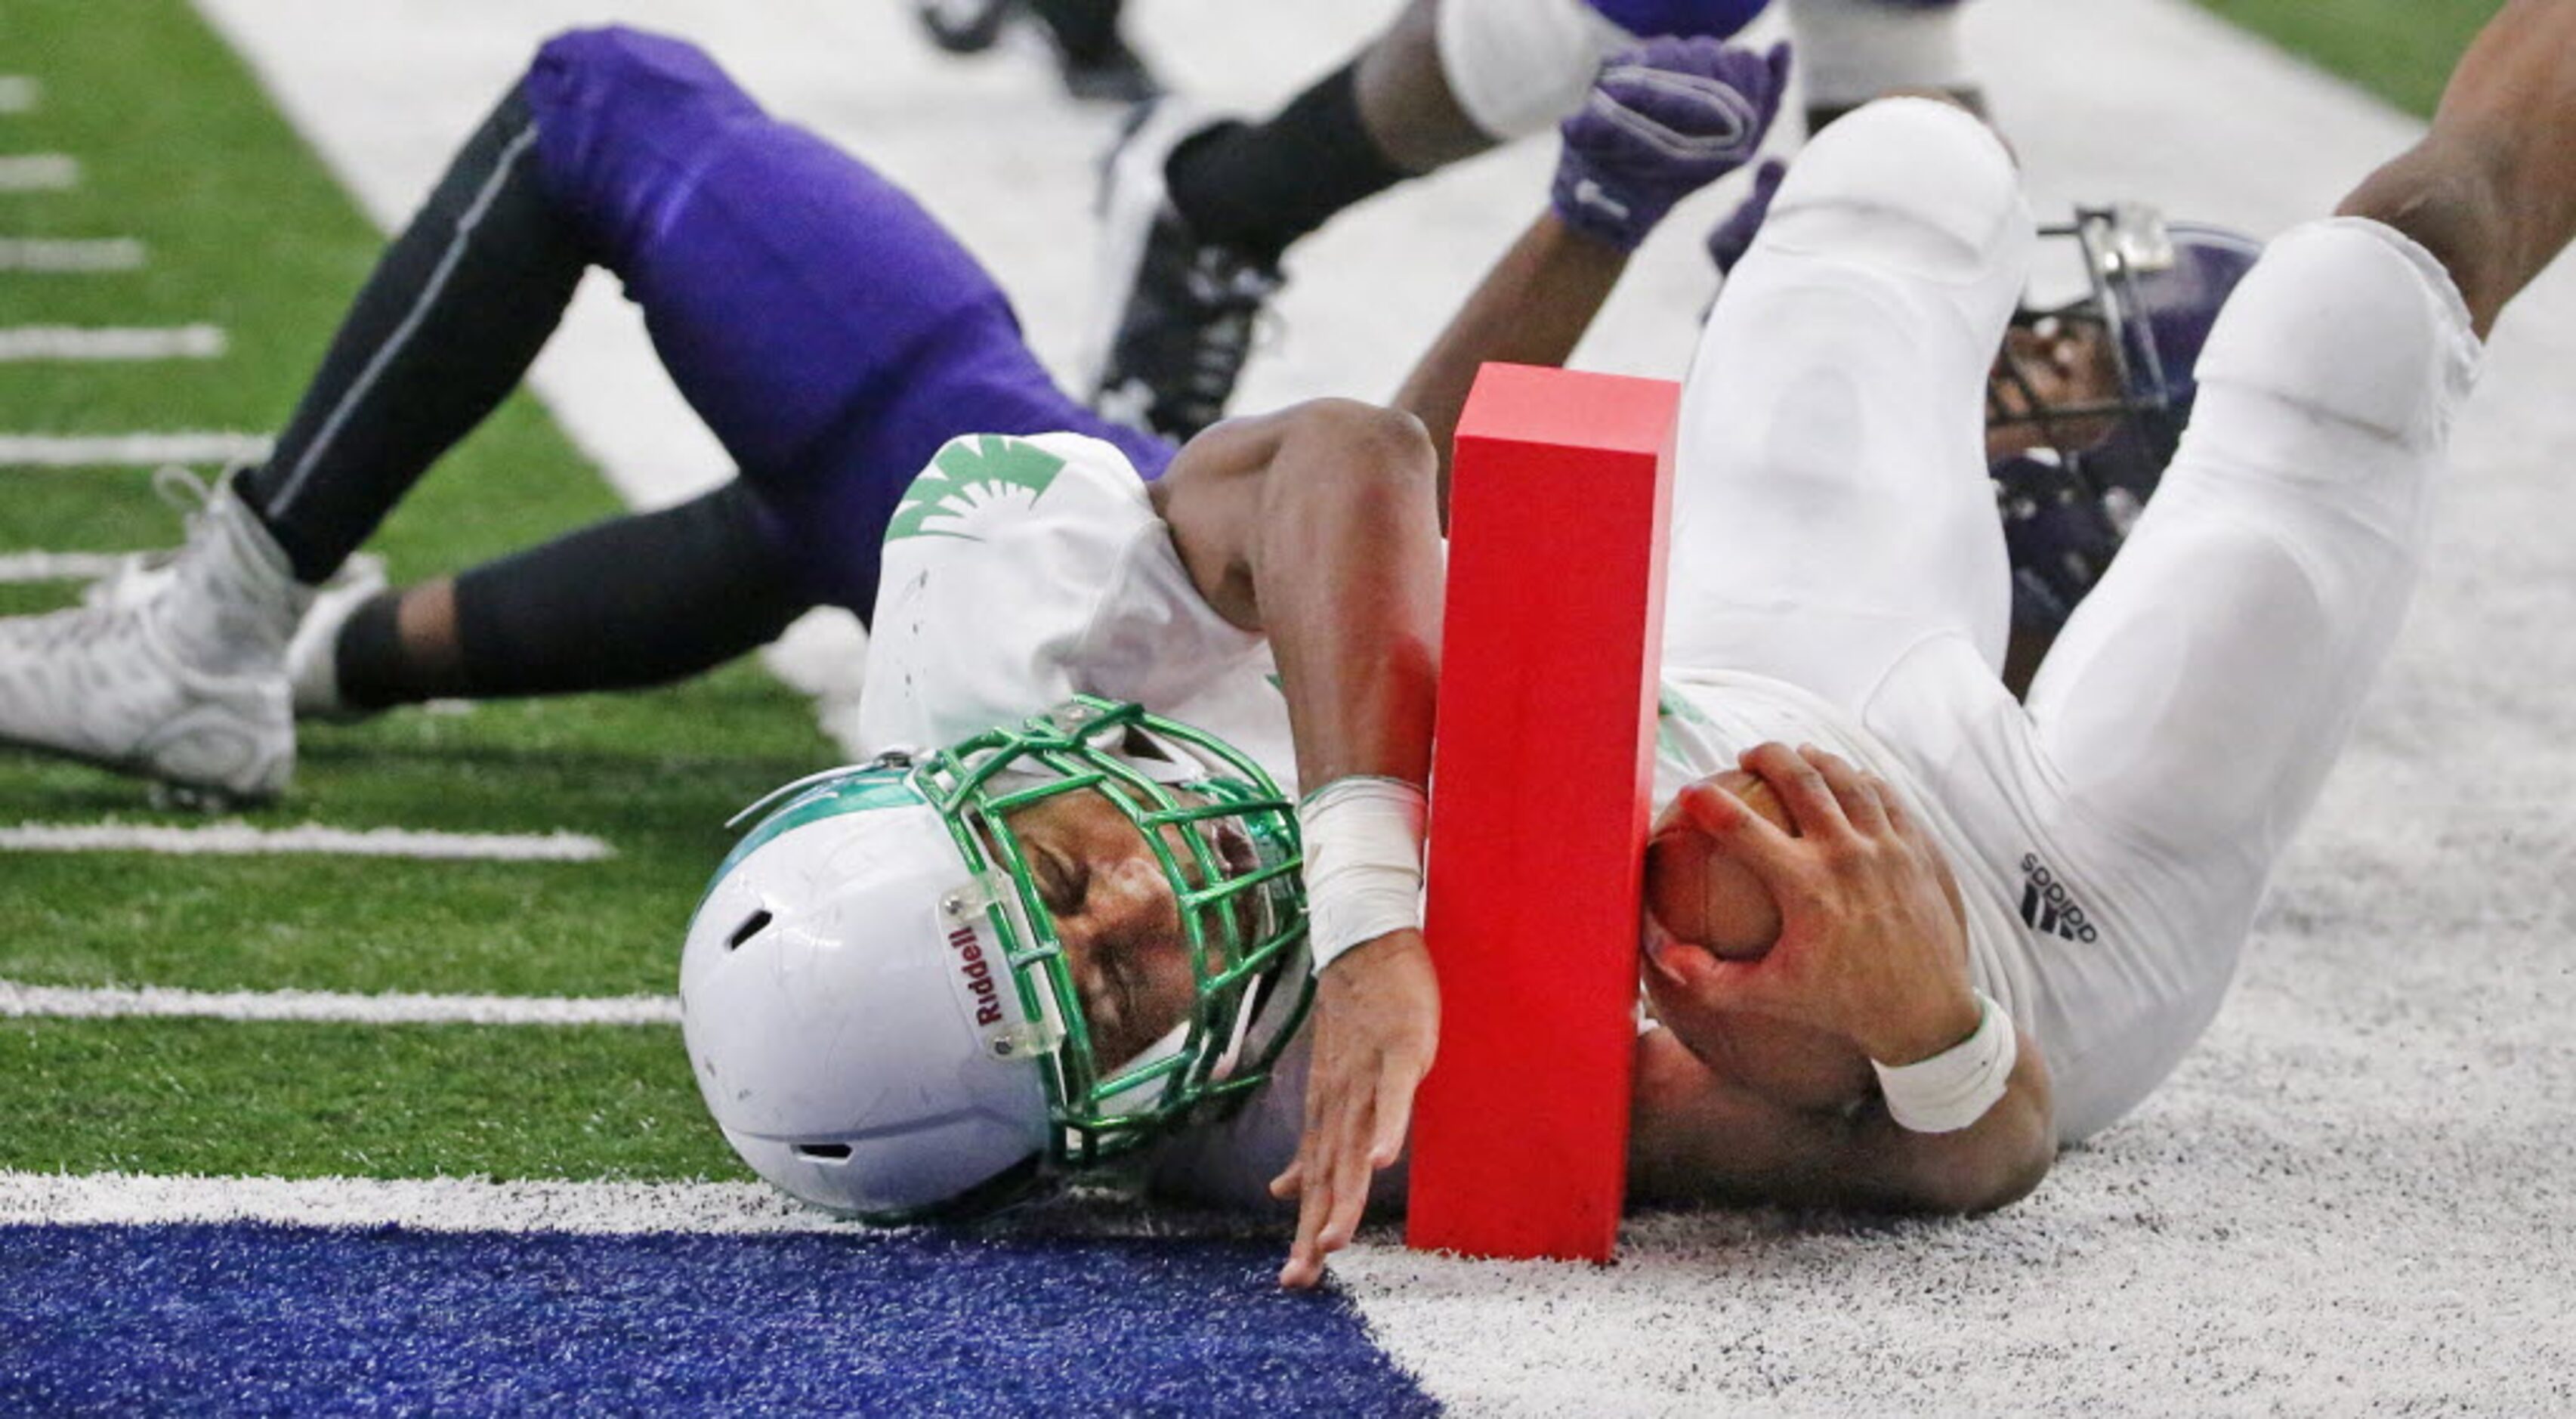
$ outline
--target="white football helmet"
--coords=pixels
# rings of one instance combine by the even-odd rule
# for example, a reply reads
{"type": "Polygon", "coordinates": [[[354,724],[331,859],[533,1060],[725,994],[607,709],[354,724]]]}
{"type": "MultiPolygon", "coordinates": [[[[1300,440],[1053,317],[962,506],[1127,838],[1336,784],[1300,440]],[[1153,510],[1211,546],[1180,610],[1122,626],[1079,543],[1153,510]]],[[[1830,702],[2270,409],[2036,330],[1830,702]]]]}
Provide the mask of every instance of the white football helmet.
{"type": "Polygon", "coordinates": [[[761,1177],[803,1201],[884,1224],[971,1216],[1237,1105],[1260,1082],[1302,1018],[1310,995],[1294,809],[1255,763],[1216,738],[1127,706],[1087,698],[920,758],[895,754],[789,785],[744,814],[776,804],[731,851],[694,916],[683,951],[680,988],[684,1035],[701,1092],[728,1140],[761,1177]],[[1126,812],[1165,866],[1190,943],[1198,996],[1189,1017],[1135,1061],[1099,1061],[1055,930],[1008,820],[1013,810],[1055,794],[1094,790],[1126,812]],[[1252,845],[1256,866],[1218,851],[1218,838],[1252,845]]]}

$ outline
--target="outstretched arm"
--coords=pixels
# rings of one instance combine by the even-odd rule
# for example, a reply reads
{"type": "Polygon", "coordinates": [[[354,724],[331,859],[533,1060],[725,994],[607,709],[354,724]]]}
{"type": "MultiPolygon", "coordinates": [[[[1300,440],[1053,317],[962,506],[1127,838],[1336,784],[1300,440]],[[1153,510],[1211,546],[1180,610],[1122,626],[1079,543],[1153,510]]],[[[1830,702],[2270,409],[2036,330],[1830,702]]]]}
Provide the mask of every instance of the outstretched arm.
{"type": "Polygon", "coordinates": [[[2427,134],[2417,144],[2370,175],[2344,201],[2337,213],[2374,218],[2410,236],[2444,264],[2468,305],[2476,332],[2483,338],[2507,303],[2576,237],[2576,5],[2564,0],[2509,0],[2472,42],[2453,72],[2427,134]]]}
{"type": "Polygon", "coordinates": [[[1598,313],[1638,244],[1679,199],[1740,166],[1761,147],[1787,80],[1789,54],[1785,44],[1762,54],[1704,39],[1661,39],[1613,58],[1597,80],[1585,106],[1561,125],[1563,148],[1549,206],[1478,285],[1401,386],[1393,403],[1423,421],[1439,458],[1443,509],[1449,450],[1457,421],[1478,369],[1486,362],[1562,365],[1598,313]]]}
{"type": "Polygon", "coordinates": [[[1401,1155],[1415,1089],[1433,1059],[1439,1018],[1436,984],[1418,924],[1419,819],[1408,842],[1366,842],[1358,856],[1392,858],[1369,866],[1397,881],[1390,929],[1383,892],[1378,913],[1341,917],[1326,899],[1320,822],[1312,806],[1336,782],[1418,803],[1428,776],[1443,583],[1433,456],[1420,424],[1405,414],[1348,401],[1319,401],[1267,416],[1220,423],[1188,444],[1152,493],[1186,569],[1211,605],[1238,626],[1267,633],[1274,651],[1308,801],[1308,885],[1317,960],[1334,946],[1350,946],[1319,972],[1305,1129],[1298,1157],[1272,1190],[1301,1203],[1296,1239],[1281,1282],[1302,1287],[1320,1282],[1325,1254],[1348,1243],[1360,1222],[1373,1174],[1401,1155]]]}

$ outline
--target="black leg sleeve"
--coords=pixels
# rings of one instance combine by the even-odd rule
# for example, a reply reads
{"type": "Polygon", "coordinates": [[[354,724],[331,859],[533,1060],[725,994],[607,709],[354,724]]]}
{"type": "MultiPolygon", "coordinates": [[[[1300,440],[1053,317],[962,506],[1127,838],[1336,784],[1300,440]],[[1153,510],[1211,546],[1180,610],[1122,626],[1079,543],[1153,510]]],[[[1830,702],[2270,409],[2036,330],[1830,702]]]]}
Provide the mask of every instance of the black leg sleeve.
{"type": "Polygon", "coordinates": [[[515,87],[468,142],[418,215],[386,251],[356,299],[266,465],[245,473],[238,490],[289,554],[299,579],[318,583],[368,537],[428,466],[484,418],[515,385],[553,331],[587,263],[571,228],[552,207],[538,174],[533,119],[515,87]]]}
{"type": "Polygon", "coordinates": [[[691,501],[661,511],[614,519],[464,573],[455,582],[462,693],[479,698],[625,689],[667,683],[701,673],[773,639],[813,602],[793,586],[762,526],[747,486],[735,481],[691,501]]]}
{"type": "Polygon", "coordinates": [[[1270,120],[1256,125],[1230,125],[1187,141],[1170,157],[1165,174],[1172,202],[1199,237],[1273,260],[1288,246],[1346,208],[1408,177],[1379,147],[1363,123],[1356,90],[1356,60],[1313,84],[1270,120]]]}

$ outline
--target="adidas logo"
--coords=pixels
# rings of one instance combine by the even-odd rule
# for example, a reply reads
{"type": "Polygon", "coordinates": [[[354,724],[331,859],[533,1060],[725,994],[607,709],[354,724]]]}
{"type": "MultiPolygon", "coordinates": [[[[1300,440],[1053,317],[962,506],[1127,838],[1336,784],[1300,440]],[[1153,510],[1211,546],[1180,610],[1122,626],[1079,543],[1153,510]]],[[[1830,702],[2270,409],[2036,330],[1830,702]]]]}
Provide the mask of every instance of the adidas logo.
{"type": "Polygon", "coordinates": [[[2033,931],[2091,944],[2098,939],[2098,931],[2052,871],[2033,854],[2026,853],[2019,864],[2025,875],[2025,888],[2019,907],[2019,916],[2033,931]]]}

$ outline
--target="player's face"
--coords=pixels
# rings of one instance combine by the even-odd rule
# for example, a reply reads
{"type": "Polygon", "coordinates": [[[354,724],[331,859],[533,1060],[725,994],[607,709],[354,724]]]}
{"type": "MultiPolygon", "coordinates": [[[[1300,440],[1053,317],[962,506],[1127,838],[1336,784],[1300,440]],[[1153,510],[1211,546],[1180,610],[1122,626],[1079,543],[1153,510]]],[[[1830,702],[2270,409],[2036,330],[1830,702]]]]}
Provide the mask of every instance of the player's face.
{"type": "MultiPolygon", "coordinates": [[[[1196,981],[1177,899],[1159,859],[1134,821],[1097,791],[1077,791],[1042,799],[1012,813],[1007,820],[1029,864],[1031,875],[1063,945],[1090,1029],[1095,1057],[1111,1069],[1127,1063],[1184,1019],[1196,1000],[1196,981]]],[[[1201,825],[1219,860],[1235,871],[1250,871],[1257,861],[1251,844],[1234,825],[1217,818],[1201,825]]],[[[1192,887],[1203,885],[1182,827],[1161,828],[1192,887]]],[[[1210,949],[1222,949],[1211,932],[1210,949]]]]}
{"type": "Polygon", "coordinates": [[[2119,380],[2106,326],[2097,322],[2044,318],[2031,324],[2016,324],[2009,329],[1989,382],[1989,407],[1998,417],[1989,418],[1987,437],[1989,460],[2002,459],[2045,445],[2071,451],[2087,448],[2110,435],[2118,420],[2114,414],[2099,414],[2041,419],[2031,417],[2050,409],[2103,403],[2118,398],[2119,380]]]}

